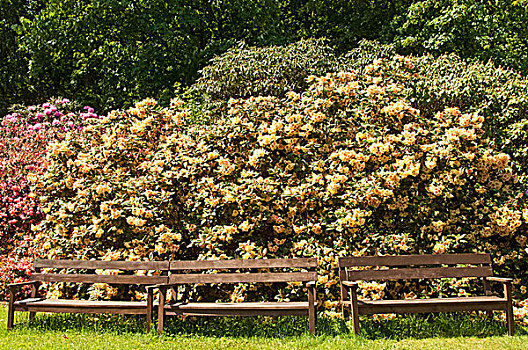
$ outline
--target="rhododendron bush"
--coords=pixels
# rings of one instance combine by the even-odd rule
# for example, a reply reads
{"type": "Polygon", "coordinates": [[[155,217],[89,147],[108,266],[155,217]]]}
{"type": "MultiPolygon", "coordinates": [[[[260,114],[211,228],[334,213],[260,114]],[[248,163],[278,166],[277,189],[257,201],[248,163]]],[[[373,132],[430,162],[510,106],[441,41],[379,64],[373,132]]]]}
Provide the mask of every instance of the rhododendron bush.
{"type": "MultiPolygon", "coordinates": [[[[404,95],[414,108],[420,109],[421,115],[430,118],[448,106],[456,106],[463,109],[465,113],[477,113],[485,118],[483,129],[495,148],[511,156],[512,167],[519,169],[524,173],[524,164],[528,163],[528,80],[516,71],[502,68],[490,62],[486,63],[468,62],[453,54],[437,57],[430,55],[419,56],[410,58],[415,67],[413,79],[399,81],[404,87],[404,95]]],[[[283,47],[256,48],[248,47],[232,49],[223,55],[211,61],[211,64],[202,70],[202,77],[194,84],[193,89],[199,96],[203,96],[217,106],[224,106],[229,98],[240,98],[261,95],[270,95],[282,97],[289,91],[303,92],[307,86],[305,80],[310,74],[323,75],[330,72],[355,70],[362,72],[377,58],[386,58],[391,59],[397,54],[394,46],[364,40],[359,43],[359,47],[340,57],[336,57],[331,48],[325,45],[325,40],[306,40],[283,47]]]]}
{"type": "Polygon", "coordinates": [[[55,99],[41,105],[35,106],[15,106],[12,113],[5,116],[0,123],[0,296],[5,295],[5,283],[22,280],[28,276],[32,267],[32,258],[34,254],[32,225],[37,224],[42,218],[37,200],[31,192],[27,176],[30,172],[34,176],[42,176],[47,166],[46,147],[50,141],[63,139],[67,133],[76,132],[81,128],[87,118],[97,117],[92,108],[87,106],[83,111],[74,103],[66,99],[55,99]]]}
{"type": "MultiPolygon", "coordinates": [[[[494,149],[482,130],[484,117],[448,105],[432,118],[426,118],[405,99],[405,80],[414,79],[414,67],[409,59],[397,56],[391,60],[377,60],[368,66],[364,73],[344,72],[309,78],[309,88],[301,93],[290,92],[286,97],[254,97],[230,100],[225,114],[217,116],[214,123],[199,125],[189,123],[189,113],[184,102],[175,99],[169,109],[158,108],[154,100],[146,100],[123,112],[112,112],[102,119],[91,121],[78,137],[69,137],[52,145],[48,153],[50,164],[45,175],[31,177],[36,193],[40,196],[45,219],[35,228],[42,255],[51,258],[127,260],[174,259],[242,259],[315,256],[319,258],[319,296],[328,310],[338,305],[337,257],[349,255],[491,252],[497,274],[515,277],[515,295],[522,299],[526,292],[528,205],[519,175],[510,168],[510,157],[494,149]]],[[[418,283],[363,283],[360,295],[375,298],[418,295],[469,294],[476,292],[476,284],[469,279],[418,283]]],[[[277,299],[296,298],[303,293],[301,286],[290,284],[284,287],[265,290],[277,299]]],[[[230,300],[251,299],[255,294],[253,288],[238,284],[226,294],[230,300]]],[[[98,285],[89,292],[93,295],[110,297],[117,291],[106,285],[98,285]]]]}

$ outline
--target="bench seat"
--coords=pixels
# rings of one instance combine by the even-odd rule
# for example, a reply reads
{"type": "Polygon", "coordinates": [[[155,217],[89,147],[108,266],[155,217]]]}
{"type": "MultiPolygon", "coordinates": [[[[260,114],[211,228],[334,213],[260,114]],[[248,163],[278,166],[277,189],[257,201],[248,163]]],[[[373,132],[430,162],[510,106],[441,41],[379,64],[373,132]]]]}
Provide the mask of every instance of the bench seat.
{"type": "MultiPolygon", "coordinates": [[[[385,313],[426,313],[470,311],[482,310],[482,311],[505,310],[508,300],[497,296],[476,296],[474,297],[435,298],[425,299],[384,300],[358,300],[358,308],[361,314],[366,315],[385,313]]],[[[351,301],[344,301],[344,305],[350,305],[351,301]]]]}
{"type": "Polygon", "coordinates": [[[141,314],[146,315],[147,311],[147,305],[145,302],[125,301],[103,301],[81,300],[53,299],[28,298],[14,303],[14,311],[37,312],[73,313],[96,313],[119,314],[141,314]]]}
{"type": "MultiPolygon", "coordinates": [[[[252,316],[256,315],[271,316],[289,315],[296,316],[307,316],[309,313],[310,302],[255,302],[233,303],[207,303],[201,302],[199,303],[177,303],[165,305],[165,315],[172,315],[219,316],[252,316]]],[[[315,302],[315,307],[317,307],[317,302],[315,302]]]]}

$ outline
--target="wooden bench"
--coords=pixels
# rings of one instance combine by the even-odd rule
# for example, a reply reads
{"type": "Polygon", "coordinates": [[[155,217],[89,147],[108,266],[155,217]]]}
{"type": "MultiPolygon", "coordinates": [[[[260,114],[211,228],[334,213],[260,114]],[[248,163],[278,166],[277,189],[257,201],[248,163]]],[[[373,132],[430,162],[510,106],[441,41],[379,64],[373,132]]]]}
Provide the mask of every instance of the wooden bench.
{"type": "MultiPolygon", "coordinates": [[[[218,316],[254,316],[258,315],[271,316],[291,315],[296,316],[308,316],[310,333],[315,334],[316,310],[316,303],[317,260],[313,258],[301,258],[297,259],[265,259],[247,260],[243,259],[231,260],[181,261],[170,261],[170,268],[171,272],[168,285],[159,285],[160,298],[158,308],[158,333],[162,334],[165,316],[173,315],[218,316]],[[308,296],[308,302],[249,302],[233,303],[181,302],[177,300],[166,302],[166,293],[168,288],[176,289],[178,285],[189,284],[262,283],[280,283],[283,282],[303,282],[307,288],[308,296]],[[266,272],[231,272],[235,270],[243,270],[249,271],[266,269],[266,272]],[[291,272],[292,269],[301,269],[305,271],[291,272]],[[273,268],[279,271],[272,272],[273,268]]],[[[151,294],[148,301],[154,300],[151,294]]],[[[153,306],[149,304],[149,310],[153,306]]]]}
{"type": "Polygon", "coordinates": [[[483,311],[502,310],[506,312],[507,327],[510,335],[514,335],[514,324],[512,304],[512,279],[494,277],[491,265],[491,258],[489,254],[447,254],[443,255],[420,255],[344,257],[339,259],[339,273],[341,284],[341,302],[343,315],[346,319],[349,309],[351,314],[353,323],[353,331],[359,334],[359,315],[366,315],[388,313],[429,313],[485,310],[483,311]],[[396,300],[359,300],[357,294],[357,280],[396,280],[419,279],[458,278],[473,277],[482,278],[485,296],[396,300]],[[501,282],[504,287],[504,297],[493,296],[491,291],[490,282],[501,282]],[[368,267],[373,267],[376,269],[364,269],[368,267]]]}
{"type": "Polygon", "coordinates": [[[37,298],[40,282],[67,282],[92,284],[97,283],[105,283],[113,285],[141,285],[150,286],[168,282],[169,261],[150,262],[71,260],[58,260],[36,259],[34,263],[35,272],[30,277],[29,282],[15,283],[9,285],[10,297],[9,296],[7,330],[12,329],[14,322],[15,311],[30,312],[30,320],[34,317],[36,312],[114,314],[145,314],[147,321],[147,333],[150,329],[152,315],[147,305],[151,305],[153,301],[142,302],[128,301],[102,301],[37,298]],[[112,275],[95,274],[98,269],[103,270],[136,271],[140,270],[155,271],[161,271],[161,275],[126,275],[122,274],[112,275]],[[31,285],[31,297],[16,302],[15,298],[16,293],[21,287],[31,285]],[[61,273],[43,273],[42,269],[62,269],[67,271],[61,273]]]}

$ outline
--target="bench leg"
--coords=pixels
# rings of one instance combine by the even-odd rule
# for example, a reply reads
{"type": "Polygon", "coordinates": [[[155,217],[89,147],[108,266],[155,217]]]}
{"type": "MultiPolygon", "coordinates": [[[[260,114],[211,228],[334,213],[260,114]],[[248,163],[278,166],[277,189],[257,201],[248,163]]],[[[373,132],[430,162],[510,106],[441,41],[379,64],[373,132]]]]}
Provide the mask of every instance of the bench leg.
{"type": "Polygon", "coordinates": [[[357,298],[357,292],[355,287],[350,288],[351,311],[352,321],[353,331],[355,334],[359,334],[360,330],[359,325],[359,314],[357,298]]]}
{"type": "MultiPolygon", "coordinates": [[[[36,298],[37,294],[37,287],[34,283],[33,285],[31,285],[32,290],[31,291],[31,298],[36,298]]],[[[36,312],[29,312],[29,320],[33,320],[35,318],[36,312]]]]}
{"type": "Polygon", "coordinates": [[[153,290],[154,289],[150,288],[147,291],[147,304],[146,317],[146,321],[147,333],[150,333],[151,329],[151,325],[153,304],[153,290]]]}
{"type": "Polygon", "coordinates": [[[8,307],[7,327],[7,330],[11,330],[13,328],[14,320],[14,305],[15,295],[13,290],[10,290],[10,294],[9,298],[8,307]]]}
{"type": "Polygon", "coordinates": [[[508,332],[509,335],[513,336],[515,331],[515,324],[513,312],[512,299],[512,284],[507,282],[504,286],[504,294],[507,300],[506,317],[508,332]]]}
{"type": "Polygon", "coordinates": [[[315,304],[316,292],[315,287],[311,288],[308,288],[308,292],[309,312],[309,328],[310,334],[314,335],[315,334],[316,322],[316,315],[315,304]]]}
{"type": "Polygon", "coordinates": [[[345,321],[349,316],[349,311],[347,307],[343,302],[341,306],[342,313],[342,317],[345,321]]]}
{"type": "Polygon", "coordinates": [[[345,287],[342,284],[341,287],[341,304],[342,316],[345,321],[348,317],[349,315],[349,310],[344,302],[348,300],[347,299],[348,294],[345,287]]]}
{"type": "Polygon", "coordinates": [[[158,317],[158,333],[160,336],[163,332],[164,324],[164,317],[165,315],[164,310],[166,295],[166,287],[160,287],[159,290],[159,296],[158,317]]]}

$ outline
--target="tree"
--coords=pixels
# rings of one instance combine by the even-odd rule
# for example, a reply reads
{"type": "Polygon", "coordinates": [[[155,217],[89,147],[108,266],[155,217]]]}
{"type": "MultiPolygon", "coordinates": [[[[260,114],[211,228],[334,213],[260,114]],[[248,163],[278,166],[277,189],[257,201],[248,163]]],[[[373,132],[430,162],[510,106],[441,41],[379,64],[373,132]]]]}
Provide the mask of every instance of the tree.
{"type": "Polygon", "coordinates": [[[528,72],[528,29],[525,24],[528,20],[527,1],[505,1],[445,0],[439,1],[425,0],[414,2],[405,15],[395,21],[395,36],[394,41],[402,52],[418,54],[429,52],[437,55],[448,52],[455,53],[464,58],[475,58],[484,62],[491,60],[500,65],[511,67],[526,73],[528,72]]]}

